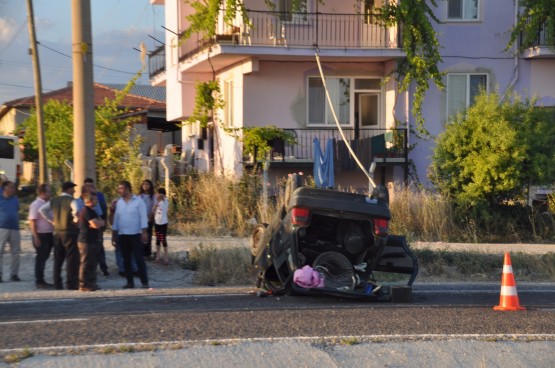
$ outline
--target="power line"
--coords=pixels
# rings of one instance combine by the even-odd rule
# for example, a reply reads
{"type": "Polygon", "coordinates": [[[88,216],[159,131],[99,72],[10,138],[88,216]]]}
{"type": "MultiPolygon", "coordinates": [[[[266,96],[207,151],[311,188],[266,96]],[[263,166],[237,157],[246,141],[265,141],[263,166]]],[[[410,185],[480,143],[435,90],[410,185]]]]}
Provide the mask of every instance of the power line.
{"type": "MultiPolygon", "coordinates": [[[[93,66],[99,68],[111,71],[118,72],[126,74],[135,75],[136,73],[119,70],[102,66],[95,64],[93,64],[93,66]]],[[[72,60],[72,56],[69,55],[54,49],[43,44],[39,42],[37,43],[42,47],[66,57],[72,60]]]]}
{"type": "MultiPolygon", "coordinates": [[[[12,87],[25,88],[32,89],[35,87],[31,86],[28,86],[12,84],[4,83],[0,83],[0,85],[12,87]]],[[[51,89],[45,89],[43,90],[51,91],[51,89]]]]}

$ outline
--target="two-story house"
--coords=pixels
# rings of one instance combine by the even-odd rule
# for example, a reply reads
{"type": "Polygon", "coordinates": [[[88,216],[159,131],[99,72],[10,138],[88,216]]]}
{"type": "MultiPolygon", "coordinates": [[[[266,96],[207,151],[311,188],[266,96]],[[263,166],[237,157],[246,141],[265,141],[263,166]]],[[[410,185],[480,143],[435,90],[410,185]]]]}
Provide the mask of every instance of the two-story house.
{"type": "MultiPolygon", "coordinates": [[[[248,165],[239,141],[224,132],[224,127],[245,127],[274,125],[292,132],[296,138],[296,144],[275,144],[271,159],[271,172],[275,178],[297,170],[311,173],[314,157],[314,138],[318,138],[322,148],[328,139],[334,139],[335,184],[365,188],[367,180],[346,149],[346,142],[350,145],[365,168],[375,161],[378,166],[375,176],[378,183],[407,180],[407,158],[414,162],[417,176],[425,183],[433,142],[414,133],[414,120],[410,113],[413,97],[411,92],[397,94],[398,86],[394,78],[387,79],[398,61],[405,57],[401,42],[403,25],[386,27],[376,22],[373,13],[380,11],[380,0],[325,1],[301,0],[300,11],[293,12],[290,0],[275,0],[275,9],[269,10],[264,0],[245,0],[249,23],[236,19],[232,28],[223,24],[223,13],[217,23],[216,36],[207,41],[198,34],[180,41],[179,35],[189,26],[186,16],[193,12],[189,5],[179,0],[150,0],[153,5],[165,5],[166,44],[150,54],[150,77],[153,85],[167,87],[167,120],[187,120],[193,111],[196,81],[218,80],[225,105],[206,130],[194,124],[186,125],[183,132],[183,148],[195,153],[195,168],[202,171],[212,170],[237,177],[248,165]],[[318,53],[332,106],[345,135],[340,135],[327,98],[315,54],[318,53]],[[407,147],[414,145],[414,149],[408,152],[407,147]]],[[[451,114],[469,105],[480,86],[502,92],[508,89],[540,96],[540,103],[553,105],[555,94],[555,55],[552,49],[538,47],[516,56],[514,49],[505,50],[518,10],[518,1],[510,6],[500,0],[448,0],[439,2],[434,14],[443,22],[437,26],[443,61],[438,67],[446,73],[443,92],[432,86],[427,94],[423,110],[426,127],[433,136],[439,134],[451,114]]]]}

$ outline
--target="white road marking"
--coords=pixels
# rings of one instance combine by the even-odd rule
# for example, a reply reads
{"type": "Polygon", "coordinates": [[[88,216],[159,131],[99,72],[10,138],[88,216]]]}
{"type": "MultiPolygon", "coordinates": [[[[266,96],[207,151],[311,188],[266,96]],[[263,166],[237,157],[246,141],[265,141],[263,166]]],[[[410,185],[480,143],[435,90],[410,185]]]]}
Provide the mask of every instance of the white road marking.
{"type": "Polygon", "coordinates": [[[86,318],[74,318],[72,319],[62,319],[40,320],[29,320],[25,321],[21,320],[17,321],[12,321],[0,322],[0,325],[9,325],[24,324],[45,323],[50,323],[69,322],[73,322],[86,321],[90,319],[86,318]]]}

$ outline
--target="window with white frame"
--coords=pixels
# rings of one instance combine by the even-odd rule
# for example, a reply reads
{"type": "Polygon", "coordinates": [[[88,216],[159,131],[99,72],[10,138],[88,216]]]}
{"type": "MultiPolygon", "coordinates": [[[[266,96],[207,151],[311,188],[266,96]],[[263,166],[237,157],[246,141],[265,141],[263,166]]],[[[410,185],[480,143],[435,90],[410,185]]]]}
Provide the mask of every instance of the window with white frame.
{"type": "Polygon", "coordinates": [[[298,6],[294,7],[295,0],[279,0],[278,5],[278,10],[280,13],[280,19],[287,22],[296,21],[307,21],[308,5],[308,0],[297,0],[298,6]]]}
{"type": "Polygon", "coordinates": [[[233,103],[234,105],[233,94],[233,80],[225,80],[224,83],[224,120],[224,124],[228,127],[233,127],[234,123],[233,118],[234,114],[233,103]]]}
{"type": "MultiPolygon", "coordinates": [[[[335,113],[341,125],[352,125],[357,124],[361,127],[379,126],[381,113],[381,79],[377,78],[326,77],[326,84],[335,113]]],[[[308,126],[330,126],[335,125],[335,122],[330,105],[327,101],[323,83],[320,77],[308,77],[308,126]]]]}
{"type": "Polygon", "coordinates": [[[482,89],[488,90],[488,74],[458,73],[447,74],[447,118],[454,116],[458,112],[467,108],[473,104],[475,97],[479,94],[482,89]]]}
{"type": "Polygon", "coordinates": [[[478,18],[479,0],[448,0],[447,18],[450,20],[477,20],[478,18]]]}

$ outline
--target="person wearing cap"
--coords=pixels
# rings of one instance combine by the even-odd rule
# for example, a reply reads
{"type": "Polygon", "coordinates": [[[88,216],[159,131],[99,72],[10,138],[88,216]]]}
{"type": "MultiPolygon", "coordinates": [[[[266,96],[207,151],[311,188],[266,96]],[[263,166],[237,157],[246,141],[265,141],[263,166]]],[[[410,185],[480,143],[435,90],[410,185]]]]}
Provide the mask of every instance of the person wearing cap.
{"type": "Polygon", "coordinates": [[[78,229],[77,223],[78,219],[77,204],[74,196],[76,184],[70,181],[62,183],[62,194],[53,198],[39,209],[39,213],[54,226],[54,269],[53,271],[55,288],[59,290],[63,289],[61,272],[64,261],[66,261],[66,287],[70,290],[79,290],[79,275],[80,257],[77,245],[78,229]]]}

